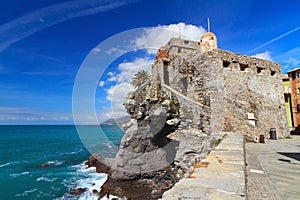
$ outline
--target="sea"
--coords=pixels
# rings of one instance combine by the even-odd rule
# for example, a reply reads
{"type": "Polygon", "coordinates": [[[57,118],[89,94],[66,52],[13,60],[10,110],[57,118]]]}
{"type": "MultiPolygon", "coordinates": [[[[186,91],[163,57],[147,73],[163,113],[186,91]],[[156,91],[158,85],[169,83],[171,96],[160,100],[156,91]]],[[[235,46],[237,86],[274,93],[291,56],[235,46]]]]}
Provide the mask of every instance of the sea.
{"type": "Polygon", "coordinates": [[[102,157],[114,157],[118,149],[123,133],[123,129],[116,125],[94,126],[54,125],[1,125],[0,131],[0,199],[7,200],[14,199],[18,200],[41,199],[46,200],[54,199],[59,200],[70,199],[98,199],[97,195],[93,193],[93,189],[99,191],[101,186],[105,181],[108,175],[95,172],[95,167],[87,168],[84,164],[92,153],[100,153],[102,157]],[[79,196],[74,196],[70,194],[71,189],[86,188],[88,190],[79,196]],[[43,167],[44,164],[49,164],[49,167],[43,167]]]}

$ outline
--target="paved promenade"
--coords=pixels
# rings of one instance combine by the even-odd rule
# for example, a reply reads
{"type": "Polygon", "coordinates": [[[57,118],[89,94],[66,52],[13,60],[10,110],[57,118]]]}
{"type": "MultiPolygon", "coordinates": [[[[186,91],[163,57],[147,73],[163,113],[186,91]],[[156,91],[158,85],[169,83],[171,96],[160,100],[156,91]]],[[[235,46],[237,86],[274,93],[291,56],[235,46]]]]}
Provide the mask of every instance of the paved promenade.
{"type": "Polygon", "coordinates": [[[292,136],[292,139],[269,140],[264,144],[247,143],[245,146],[246,148],[246,161],[248,165],[246,174],[247,182],[248,199],[253,200],[264,200],[268,199],[289,200],[300,200],[300,136],[292,136]]]}
{"type": "Polygon", "coordinates": [[[164,193],[162,200],[201,200],[199,199],[208,200],[236,200],[245,199],[245,175],[244,152],[244,148],[243,135],[239,133],[229,133],[222,141],[202,162],[195,165],[194,171],[189,178],[182,179],[170,190],[164,193]]]}

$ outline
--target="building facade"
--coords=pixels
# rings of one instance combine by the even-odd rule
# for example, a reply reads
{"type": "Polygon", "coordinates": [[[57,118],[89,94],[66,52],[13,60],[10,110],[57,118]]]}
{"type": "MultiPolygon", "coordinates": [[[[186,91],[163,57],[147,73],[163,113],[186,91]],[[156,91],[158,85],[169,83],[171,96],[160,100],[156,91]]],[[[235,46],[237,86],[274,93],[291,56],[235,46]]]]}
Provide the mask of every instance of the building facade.
{"type": "Polygon", "coordinates": [[[291,91],[292,107],[292,111],[294,126],[296,127],[300,125],[300,69],[296,68],[298,69],[294,69],[288,72],[287,72],[289,79],[289,80],[291,87],[291,91]]]}
{"type": "MultiPolygon", "coordinates": [[[[157,56],[152,67],[152,71],[153,79],[173,89],[181,94],[206,108],[206,112],[200,113],[200,120],[204,120],[202,124],[209,124],[209,131],[239,131],[246,135],[248,140],[257,140],[261,134],[269,139],[270,128],[276,128],[278,137],[285,137],[289,135],[287,119],[281,116],[286,116],[286,107],[282,93],[281,67],[280,64],[265,60],[223,50],[218,48],[217,39],[215,34],[208,32],[201,37],[199,42],[176,38],[172,38],[158,53],[159,54],[167,49],[168,53],[162,54],[166,56],[157,56]]],[[[189,112],[194,112],[191,108],[189,112]]],[[[199,117],[197,113],[194,117],[199,117]]],[[[200,130],[201,125],[197,125],[200,130]]]]}
{"type": "Polygon", "coordinates": [[[292,107],[292,103],[291,90],[292,92],[290,81],[288,76],[286,75],[282,75],[283,89],[283,93],[285,101],[286,113],[287,120],[289,128],[293,128],[294,126],[293,111],[292,107]]]}

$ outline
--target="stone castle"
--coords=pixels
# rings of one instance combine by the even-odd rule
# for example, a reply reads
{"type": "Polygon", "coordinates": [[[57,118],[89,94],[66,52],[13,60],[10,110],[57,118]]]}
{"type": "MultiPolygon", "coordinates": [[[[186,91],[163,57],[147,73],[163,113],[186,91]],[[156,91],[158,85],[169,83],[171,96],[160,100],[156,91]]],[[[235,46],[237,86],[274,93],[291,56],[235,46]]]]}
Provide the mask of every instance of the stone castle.
{"type": "Polygon", "coordinates": [[[281,71],[280,64],[219,49],[216,35],[211,32],[207,32],[201,37],[200,42],[191,41],[177,38],[173,38],[164,46],[159,49],[152,68],[152,79],[163,87],[181,94],[176,97],[184,95],[185,98],[178,98],[182,106],[181,111],[182,114],[190,115],[190,123],[182,123],[183,126],[190,126],[201,129],[206,132],[225,131],[236,131],[244,133],[249,141],[257,140],[261,134],[269,139],[269,134],[270,128],[276,128],[278,137],[285,137],[289,134],[285,117],[286,113],[282,91],[282,81],[280,77],[281,71]]]}
{"type": "Polygon", "coordinates": [[[114,160],[101,161],[108,169],[108,179],[101,188],[100,198],[110,194],[120,197],[149,200],[161,198],[163,193],[173,187],[178,180],[185,177],[189,177],[194,166],[206,157],[209,152],[226,136],[227,132],[238,132],[243,133],[247,141],[256,141],[262,135],[269,139],[270,128],[276,128],[277,136],[281,138],[289,135],[287,124],[285,107],[282,92],[281,71],[280,64],[219,49],[217,43],[217,38],[215,34],[209,32],[204,34],[199,42],[191,41],[178,38],[173,38],[164,46],[159,49],[152,68],[152,77],[150,81],[143,84],[134,92],[130,93],[123,104],[131,118],[130,122],[124,125],[124,134],[118,151],[114,160]]]}

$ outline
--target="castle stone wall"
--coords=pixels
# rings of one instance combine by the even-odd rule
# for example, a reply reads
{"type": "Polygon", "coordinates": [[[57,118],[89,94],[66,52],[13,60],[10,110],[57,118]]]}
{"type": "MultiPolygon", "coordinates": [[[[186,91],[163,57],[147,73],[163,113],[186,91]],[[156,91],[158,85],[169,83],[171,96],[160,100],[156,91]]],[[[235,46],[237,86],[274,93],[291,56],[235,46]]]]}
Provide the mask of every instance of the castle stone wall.
{"type": "MultiPolygon", "coordinates": [[[[164,74],[164,80],[167,76],[168,83],[164,82],[176,91],[184,95],[188,98],[210,108],[211,110],[209,123],[211,132],[222,131],[239,131],[246,134],[248,140],[257,140],[262,133],[268,139],[270,128],[276,128],[278,137],[285,137],[289,135],[287,125],[284,102],[281,90],[282,84],[279,74],[281,74],[281,69],[280,64],[219,49],[206,52],[201,51],[198,42],[188,41],[178,39],[171,39],[167,46],[169,50],[168,74],[164,74]],[[186,50],[179,52],[172,48],[179,47],[186,50]]],[[[199,124],[202,119],[198,118],[194,120],[199,124]]],[[[189,107],[185,104],[184,107],[189,107]]]]}

